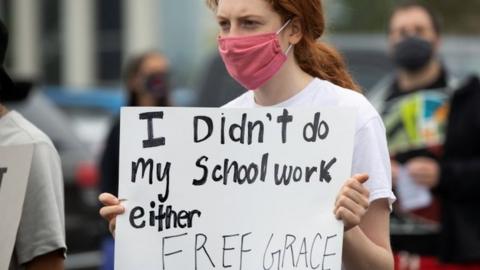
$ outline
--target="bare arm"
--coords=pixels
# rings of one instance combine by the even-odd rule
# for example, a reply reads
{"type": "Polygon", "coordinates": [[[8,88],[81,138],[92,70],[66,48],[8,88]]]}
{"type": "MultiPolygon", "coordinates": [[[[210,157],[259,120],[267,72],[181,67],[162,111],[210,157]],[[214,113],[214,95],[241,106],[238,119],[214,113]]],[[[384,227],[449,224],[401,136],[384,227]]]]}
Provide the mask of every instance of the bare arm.
{"type": "Polygon", "coordinates": [[[345,232],[344,239],[343,260],[346,269],[365,270],[375,269],[380,270],[394,269],[394,264],[389,235],[389,217],[390,213],[388,199],[380,199],[371,203],[367,211],[361,220],[360,224],[345,232]]]}
{"type": "Polygon", "coordinates": [[[53,252],[52,252],[39,256],[35,258],[31,261],[26,264],[26,270],[63,270],[64,268],[64,257],[61,250],[57,250],[53,252]]]}

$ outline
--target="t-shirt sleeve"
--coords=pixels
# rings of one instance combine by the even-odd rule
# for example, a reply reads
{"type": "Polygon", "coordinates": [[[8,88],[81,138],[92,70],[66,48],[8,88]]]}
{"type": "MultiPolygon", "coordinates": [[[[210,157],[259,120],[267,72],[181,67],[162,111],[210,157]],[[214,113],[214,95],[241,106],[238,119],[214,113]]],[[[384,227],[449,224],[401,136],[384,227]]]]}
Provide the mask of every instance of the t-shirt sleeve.
{"type": "Polygon", "coordinates": [[[39,143],[35,145],[22,214],[16,239],[15,252],[18,264],[24,264],[39,256],[58,250],[62,250],[65,255],[66,250],[64,213],[63,179],[59,156],[55,149],[50,144],[44,143],[39,143]]]}
{"type": "Polygon", "coordinates": [[[365,183],[365,187],[370,191],[370,202],[374,201],[378,199],[387,198],[391,206],[396,199],[396,198],[392,191],[391,170],[391,165],[387,145],[384,125],[379,116],[375,116],[369,120],[361,127],[357,131],[355,135],[354,149],[352,167],[352,175],[359,173],[368,173],[370,179],[365,183]]]}

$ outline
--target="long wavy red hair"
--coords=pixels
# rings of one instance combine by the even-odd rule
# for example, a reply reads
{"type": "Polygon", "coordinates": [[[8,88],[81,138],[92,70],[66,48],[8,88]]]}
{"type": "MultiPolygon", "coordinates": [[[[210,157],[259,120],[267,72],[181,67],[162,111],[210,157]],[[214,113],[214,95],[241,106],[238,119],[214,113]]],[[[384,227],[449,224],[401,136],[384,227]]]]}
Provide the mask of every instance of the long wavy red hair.
{"type": "MultiPolygon", "coordinates": [[[[301,69],[312,76],[327,80],[342,87],[358,91],[360,91],[360,87],[357,85],[348,71],[344,59],[337,50],[323,42],[319,41],[320,37],[324,34],[326,27],[323,5],[321,0],[264,0],[271,4],[273,8],[281,17],[284,22],[290,19],[297,18],[301,22],[303,36],[299,43],[295,44],[295,58],[301,69]]],[[[212,10],[216,10],[219,0],[206,0],[208,5],[212,10]]]]}

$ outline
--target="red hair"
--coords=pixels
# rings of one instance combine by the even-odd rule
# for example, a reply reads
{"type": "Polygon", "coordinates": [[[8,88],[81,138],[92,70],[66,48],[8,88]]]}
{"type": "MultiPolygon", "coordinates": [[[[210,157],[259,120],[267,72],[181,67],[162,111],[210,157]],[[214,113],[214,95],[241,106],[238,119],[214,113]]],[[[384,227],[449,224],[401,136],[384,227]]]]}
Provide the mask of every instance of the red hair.
{"type": "MultiPolygon", "coordinates": [[[[317,77],[331,82],[342,87],[358,91],[361,88],[355,83],[347,68],[344,59],[337,50],[323,42],[318,41],[320,37],[324,34],[326,27],[324,12],[321,0],[264,0],[269,2],[273,8],[281,17],[284,22],[290,19],[297,19],[300,21],[303,35],[301,40],[295,46],[295,58],[301,69],[313,77],[317,77]]],[[[209,7],[213,10],[217,8],[219,0],[206,0],[209,7]]]]}

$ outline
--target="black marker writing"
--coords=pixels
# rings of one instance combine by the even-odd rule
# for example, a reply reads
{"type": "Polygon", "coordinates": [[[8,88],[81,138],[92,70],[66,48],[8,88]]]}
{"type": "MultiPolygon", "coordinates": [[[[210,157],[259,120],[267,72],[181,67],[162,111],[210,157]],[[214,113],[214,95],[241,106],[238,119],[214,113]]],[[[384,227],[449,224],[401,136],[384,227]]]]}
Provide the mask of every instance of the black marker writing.
{"type": "Polygon", "coordinates": [[[194,255],[195,261],[195,270],[199,269],[198,268],[198,265],[197,252],[201,250],[202,249],[208,258],[211,265],[215,268],[215,265],[212,260],[210,255],[205,247],[208,237],[204,234],[196,234],[195,239],[195,257],[194,255]],[[203,242],[199,247],[198,244],[198,238],[201,236],[203,238],[203,242]]]}
{"type": "Polygon", "coordinates": [[[326,164],[327,163],[323,160],[321,161],[320,172],[321,177],[320,180],[321,182],[326,181],[324,182],[330,183],[331,179],[332,179],[330,174],[329,171],[329,170],[333,164],[335,164],[337,160],[336,158],[333,158],[331,161],[326,164]]]}
{"type": "Polygon", "coordinates": [[[236,249],[232,247],[227,247],[227,239],[230,238],[237,237],[240,235],[238,234],[233,234],[229,235],[225,235],[221,236],[223,237],[222,260],[222,264],[224,268],[229,268],[233,266],[225,263],[226,251],[231,251],[236,249]]]}
{"type": "Polygon", "coordinates": [[[8,169],[6,168],[0,168],[0,187],[1,187],[3,179],[3,176],[7,173],[8,169]]]}
{"type": "Polygon", "coordinates": [[[194,124],[194,142],[197,143],[202,142],[206,140],[212,135],[213,131],[213,123],[212,119],[206,116],[195,116],[193,126],[194,124]],[[199,121],[201,121],[206,124],[207,128],[207,133],[200,139],[198,134],[199,130],[199,121]]]}
{"type": "Polygon", "coordinates": [[[329,133],[329,125],[324,121],[320,121],[320,114],[319,112],[315,114],[313,123],[310,123],[306,124],[303,130],[303,137],[305,141],[310,142],[316,142],[317,138],[317,137],[321,140],[322,140],[326,139],[329,133]]]}
{"type": "Polygon", "coordinates": [[[250,233],[243,234],[241,237],[240,254],[240,270],[242,269],[243,261],[243,255],[244,253],[248,253],[252,251],[251,249],[244,249],[244,241],[245,237],[246,237],[252,234],[252,232],[248,232],[250,233]]]}
{"type": "Polygon", "coordinates": [[[183,234],[174,235],[165,237],[162,238],[162,260],[163,270],[165,270],[166,269],[165,264],[166,257],[170,256],[183,252],[183,250],[177,250],[172,252],[166,253],[165,252],[166,247],[165,246],[166,240],[168,240],[172,238],[177,238],[182,237],[187,235],[187,233],[183,233],[183,234]]]}
{"type": "Polygon", "coordinates": [[[195,209],[190,211],[184,210],[174,210],[171,205],[165,205],[161,204],[157,205],[153,200],[150,204],[150,209],[147,214],[144,207],[138,206],[133,207],[129,215],[129,222],[132,227],[138,229],[144,229],[147,225],[150,227],[156,227],[159,232],[175,228],[192,228],[195,217],[200,218],[201,216],[201,211],[195,209]]]}
{"type": "Polygon", "coordinates": [[[327,248],[329,240],[338,236],[335,234],[336,235],[328,236],[325,242],[324,255],[323,254],[322,266],[322,270],[330,270],[330,268],[326,269],[325,268],[325,258],[327,257],[334,256],[336,255],[335,251],[334,253],[327,253],[327,248]]]}
{"type": "Polygon", "coordinates": [[[254,184],[258,179],[263,182],[265,181],[267,170],[269,153],[265,153],[262,157],[259,165],[253,162],[247,165],[238,163],[237,161],[232,161],[229,159],[225,159],[222,167],[222,164],[218,164],[214,166],[210,173],[209,167],[206,164],[209,159],[206,155],[201,157],[196,161],[196,167],[200,168],[203,172],[201,178],[193,180],[192,184],[195,186],[201,186],[205,184],[209,178],[216,182],[221,182],[225,185],[229,184],[229,179],[232,177],[233,183],[244,184],[254,184]]]}
{"type": "Polygon", "coordinates": [[[143,148],[150,148],[165,145],[165,138],[163,137],[155,138],[153,132],[153,119],[163,119],[163,112],[146,112],[148,113],[143,113],[139,115],[139,119],[142,120],[147,120],[148,135],[148,139],[147,140],[143,140],[143,148]]]}
{"type": "Polygon", "coordinates": [[[137,175],[140,168],[141,174],[141,179],[145,178],[145,174],[147,173],[148,182],[151,186],[153,183],[153,178],[154,174],[153,171],[155,168],[155,174],[157,182],[163,182],[165,179],[165,191],[163,194],[159,194],[158,197],[161,202],[165,202],[168,198],[169,194],[170,174],[171,163],[167,162],[163,167],[161,163],[156,163],[154,167],[154,161],[151,159],[146,160],[143,158],[139,158],[137,162],[132,162],[131,178],[131,182],[134,183],[137,181],[137,175]]]}
{"type": "Polygon", "coordinates": [[[283,113],[283,114],[277,118],[277,122],[282,124],[282,143],[286,143],[287,139],[287,125],[288,123],[293,121],[293,116],[289,114],[288,110],[284,108],[283,113]]]}
{"type": "Polygon", "coordinates": [[[303,269],[319,269],[321,265],[323,270],[330,270],[325,268],[326,266],[325,258],[337,255],[337,252],[328,251],[328,241],[338,236],[336,235],[330,235],[326,237],[324,245],[321,244],[324,239],[320,233],[318,233],[311,239],[304,237],[299,237],[292,234],[287,234],[280,236],[280,237],[272,233],[267,243],[263,257],[263,270],[277,269],[275,270],[285,269],[298,268],[302,257],[305,267],[299,267],[303,269]],[[274,240],[284,240],[280,247],[274,247],[280,243],[274,240]],[[322,261],[322,263],[314,262],[314,257],[322,261]]]}
{"type": "Polygon", "coordinates": [[[318,167],[312,167],[308,166],[304,167],[287,165],[281,165],[276,163],[274,166],[274,180],[276,185],[288,185],[293,182],[299,182],[303,180],[307,183],[309,183],[313,177],[317,178],[319,182],[323,182],[330,183],[332,179],[329,171],[334,164],[335,164],[337,160],[336,158],[332,158],[328,163],[324,160],[321,161],[318,167]]]}
{"type": "Polygon", "coordinates": [[[293,265],[295,265],[294,256],[293,244],[294,244],[296,240],[296,236],[291,234],[287,234],[285,237],[283,257],[282,258],[282,268],[284,267],[285,259],[287,252],[290,249],[292,264],[293,265]]]}
{"type": "MultiPolygon", "coordinates": [[[[243,113],[240,123],[227,123],[227,117],[222,114],[220,125],[220,142],[223,146],[226,142],[226,138],[235,143],[246,144],[250,145],[255,142],[260,143],[264,143],[264,133],[265,127],[263,122],[259,120],[255,121],[247,121],[247,113],[243,113]]],[[[205,141],[210,138],[215,130],[214,122],[209,116],[195,116],[193,120],[193,133],[194,143],[200,143],[205,141]]]]}

